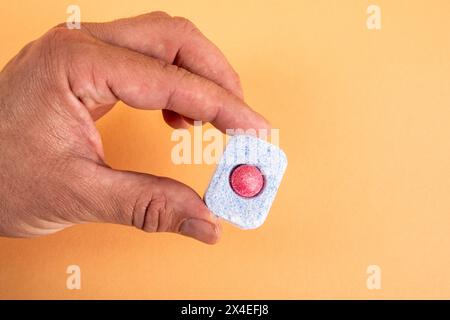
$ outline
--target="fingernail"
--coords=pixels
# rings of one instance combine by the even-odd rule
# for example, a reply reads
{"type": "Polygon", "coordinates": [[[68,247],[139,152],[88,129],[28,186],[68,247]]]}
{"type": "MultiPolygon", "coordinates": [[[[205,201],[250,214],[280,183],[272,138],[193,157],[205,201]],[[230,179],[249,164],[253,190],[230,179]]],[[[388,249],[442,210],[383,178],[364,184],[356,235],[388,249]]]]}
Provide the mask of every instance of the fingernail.
{"type": "Polygon", "coordinates": [[[191,218],[184,221],[181,225],[179,230],[182,235],[188,236],[210,244],[217,242],[218,238],[218,230],[215,225],[209,222],[204,220],[191,218]]]}

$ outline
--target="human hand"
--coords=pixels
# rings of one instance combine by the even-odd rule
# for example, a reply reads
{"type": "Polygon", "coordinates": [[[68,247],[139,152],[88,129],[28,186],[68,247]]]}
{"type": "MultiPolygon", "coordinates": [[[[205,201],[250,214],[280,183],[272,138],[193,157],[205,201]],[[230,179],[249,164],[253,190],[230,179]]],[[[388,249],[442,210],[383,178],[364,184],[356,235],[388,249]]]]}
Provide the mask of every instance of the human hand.
{"type": "Polygon", "coordinates": [[[162,109],[165,122],[176,128],[185,127],[191,119],[208,121],[222,131],[228,128],[268,128],[267,122],[244,103],[238,77],[219,50],[201,34],[191,22],[182,18],[172,18],[161,11],[136,17],[107,23],[85,23],[80,30],[69,30],[64,25],[56,26],[39,39],[27,45],[0,73],[0,236],[28,237],[49,234],[78,223],[93,222],[115,223],[134,226],[148,232],[173,232],[192,237],[207,243],[216,243],[220,234],[220,223],[209,211],[199,196],[190,187],[171,179],[139,173],[114,170],[105,163],[102,142],[93,122],[110,110],[117,101],[121,100],[132,107],[151,110],[162,109]]]}

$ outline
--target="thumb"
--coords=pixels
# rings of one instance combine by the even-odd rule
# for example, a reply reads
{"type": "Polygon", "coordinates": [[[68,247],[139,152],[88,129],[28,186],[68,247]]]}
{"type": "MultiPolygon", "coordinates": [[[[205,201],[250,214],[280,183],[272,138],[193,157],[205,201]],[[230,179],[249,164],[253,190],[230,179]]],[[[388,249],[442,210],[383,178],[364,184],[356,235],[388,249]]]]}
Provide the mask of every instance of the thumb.
{"type": "Polygon", "coordinates": [[[98,165],[95,171],[95,177],[91,182],[90,194],[96,199],[87,202],[90,203],[89,214],[85,215],[83,220],[88,221],[116,223],[134,226],[147,232],[172,232],[191,237],[211,245],[218,241],[221,230],[219,219],[210,212],[198,194],[191,188],[173,179],[133,172],[119,171],[98,165]]]}

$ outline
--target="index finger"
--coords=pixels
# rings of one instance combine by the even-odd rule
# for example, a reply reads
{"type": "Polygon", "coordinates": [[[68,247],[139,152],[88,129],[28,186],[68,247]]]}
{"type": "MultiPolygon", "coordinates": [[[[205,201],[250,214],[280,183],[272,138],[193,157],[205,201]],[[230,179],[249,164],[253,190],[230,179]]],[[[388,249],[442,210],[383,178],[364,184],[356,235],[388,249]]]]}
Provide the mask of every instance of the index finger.
{"type": "Polygon", "coordinates": [[[235,94],[242,99],[243,93],[238,75],[220,50],[200,32],[194,24],[185,18],[177,17],[172,17],[163,12],[153,12],[151,13],[104,23],[86,23],[82,25],[91,35],[107,43],[133,50],[178,66],[212,81],[235,94]]]}
{"type": "MultiPolygon", "coordinates": [[[[108,44],[98,41],[86,44],[82,46],[76,41],[73,50],[68,50],[73,56],[68,65],[69,86],[74,95],[82,102],[92,115],[99,114],[99,108],[103,111],[105,105],[112,106],[118,99],[133,107],[150,110],[160,109],[173,111],[188,118],[210,122],[220,130],[224,132],[228,129],[269,129],[270,125],[263,117],[253,110],[240,98],[213,82],[184,69],[127,49],[108,44]]],[[[64,38],[64,46],[70,46],[68,40],[64,38]]]]}

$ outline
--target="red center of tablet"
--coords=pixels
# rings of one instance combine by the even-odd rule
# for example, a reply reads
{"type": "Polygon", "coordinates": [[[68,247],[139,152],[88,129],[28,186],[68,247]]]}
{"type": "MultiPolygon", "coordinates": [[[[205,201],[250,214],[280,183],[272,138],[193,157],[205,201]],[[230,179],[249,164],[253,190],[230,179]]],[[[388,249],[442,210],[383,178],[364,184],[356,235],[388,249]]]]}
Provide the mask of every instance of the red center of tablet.
{"type": "Polygon", "coordinates": [[[233,190],[239,195],[246,198],[250,198],[256,196],[262,189],[264,185],[264,178],[260,170],[256,166],[250,165],[240,165],[234,168],[230,176],[230,184],[233,190]]]}

